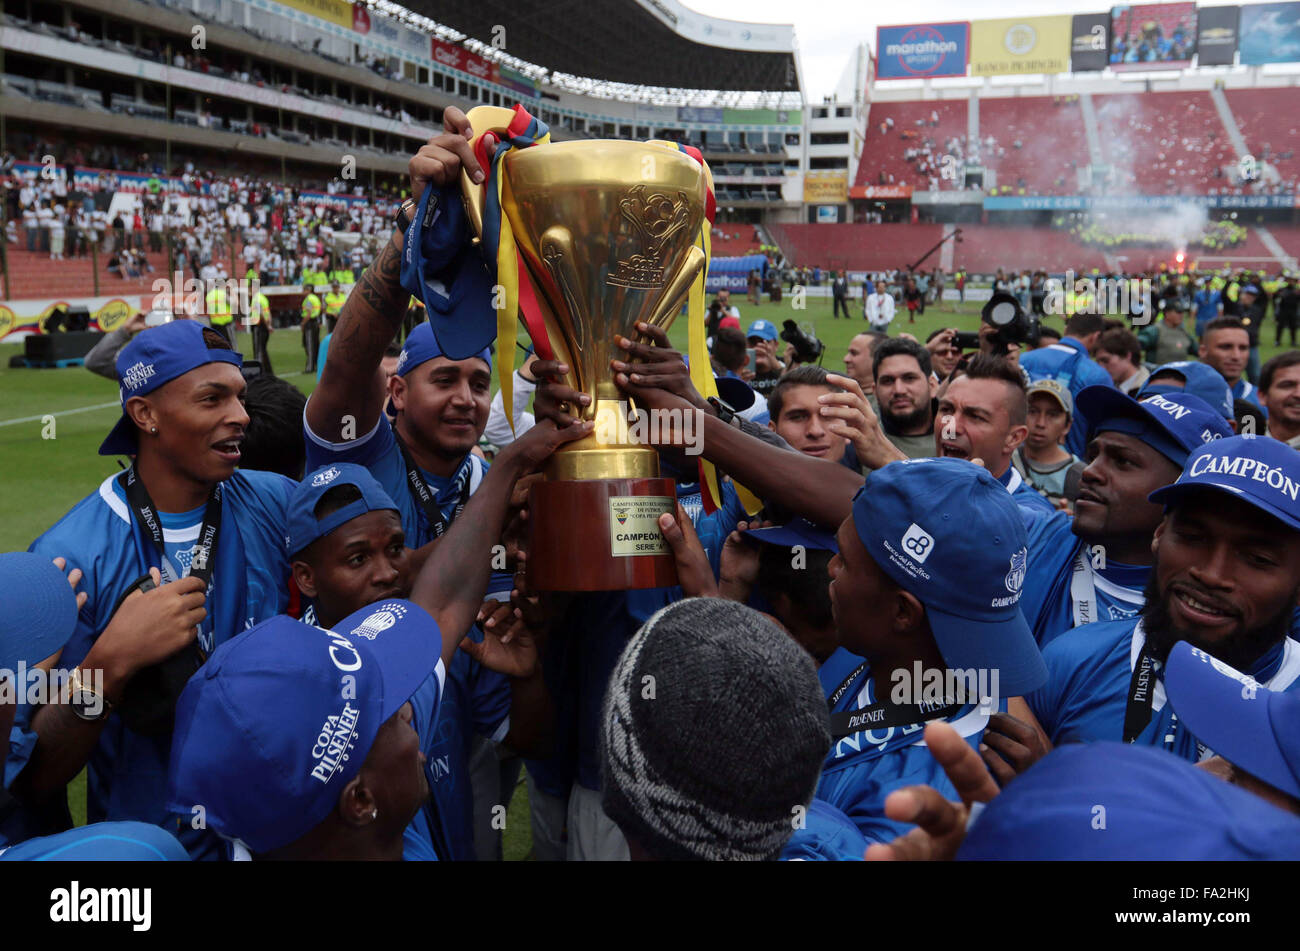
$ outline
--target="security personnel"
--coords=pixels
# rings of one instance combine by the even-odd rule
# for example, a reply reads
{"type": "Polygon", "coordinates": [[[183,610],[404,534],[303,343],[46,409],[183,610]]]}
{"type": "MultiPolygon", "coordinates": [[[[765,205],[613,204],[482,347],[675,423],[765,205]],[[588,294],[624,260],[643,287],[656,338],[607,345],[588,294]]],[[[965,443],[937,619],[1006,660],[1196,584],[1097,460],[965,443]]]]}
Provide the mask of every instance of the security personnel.
{"type": "Polygon", "coordinates": [[[259,288],[251,299],[247,321],[253,336],[254,359],[259,363],[266,374],[273,374],[268,348],[269,334],[273,332],[272,311],[269,299],[259,288]]]}
{"type": "Polygon", "coordinates": [[[206,312],[209,318],[209,322],[213,329],[219,332],[234,346],[234,331],[232,310],[225,286],[219,283],[213,285],[205,297],[206,312]]]}
{"type": "Polygon", "coordinates": [[[301,306],[301,324],[303,345],[307,355],[307,365],[303,372],[307,374],[315,374],[319,342],[320,318],[322,311],[322,304],[311,283],[304,283],[304,295],[301,306]]]}
{"type": "Polygon", "coordinates": [[[343,305],[348,297],[340,290],[340,281],[334,280],[331,285],[331,290],[324,295],[324,303],[328,332],[333,333],[337,321],[343,305]]]}
{"type": "Polygon", "coordinates": [[[330,279],[336,284],[351,284],[355,283],[355,278],[354,271],[347,265],[333,269],[330,273],[330,279]]]}

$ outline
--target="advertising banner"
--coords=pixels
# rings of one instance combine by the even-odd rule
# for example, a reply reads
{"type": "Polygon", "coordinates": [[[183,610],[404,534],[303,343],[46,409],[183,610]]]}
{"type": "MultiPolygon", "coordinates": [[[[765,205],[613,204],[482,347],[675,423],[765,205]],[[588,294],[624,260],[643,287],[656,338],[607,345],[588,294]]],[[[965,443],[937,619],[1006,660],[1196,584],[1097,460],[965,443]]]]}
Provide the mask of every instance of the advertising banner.
{"type": "Polygon", "coordinates": [[[148,308],[144,305],[145,298],[102,297],[9,301],[0,304],[0,342],[16,342],[31,334],[43,333],[42,327],[45,321],[56,309],[86,306],[90,313],[89,330],[112,331],[139,310],[148,308]]]}
{"type": "Polygon", "coordinates": [[[430,39],[432,59],[443,66],[467,73],[479,79],[498,83],[497,65],[476,55],[461,47],[440,40],[431,36],[430,39]]]}
{"type": "Polygon", "coordinates": [[[1241,7],[1239,35],[1240,61],[1241,65],[1259,65],[1271,63],[1300,61],[1300,3],[1287,2],[1245,6],[1241,7]]]}
{"type": "Polygon", "coordinates": [[[942,23],[879,27],[877,33],[877,79],[916,79],[965,76],[968,62],[970,24],[966,22],[942,23]]]}
{"type": "MultiPolygon", "coordinates": [[[[1240,8],[1232,6],[1218,7],[1203,7],[1198,10],[1197,55],[1198,65],[1233,65],[1238,43],[1238,24],[1240,8]]],[[[1299,8],[1300,4],[1287,4],[1299,8]]]]}
{"type": "Polygon", "coordinates": [[[278,0],[281,4],[310,15],[348,29],[354,28],[354,17],[353,4],[344,0],[278,0]]]}
{"type": "Polygon", "coordinates": [[[1066,72],[1070,69],[1071,18],[1067,16],[1052,16],[972,21],[970,37],[970,76],[1022,74],[1050,74],[1066,72]]]}
{"type": "Polygon", "coordinates": [[[804,202],[810,204],[842,204],[848,200],[848,181],[846,172],[816,173],[809,172],[804,176],[803,197],[804,202]]]}
{"type": "Polygon", "coordinates": [[[1265,195],[1160,195],[1152,196],[1122,195],[1074,196],[988,196],[983,199],[984,210],[1016,210],[1157,209],[1181,206],[1189,204],[1209,208],[1240,209],[1251,208],[1293,208],[1296,197],[1293,193],[1265,195]]]}
{"type": "Polygon", "coordinates": [[[1189,66],[1196,49],[1197,20],[1196,5],[1192,2],[1114,6],[1111,15],[1111,48],[1109,64],[1115,71],[1125,71],[1185,68],[1189,66]]]}
{"type": "Polygon", "coordinates": [[[884,200],[905,199],[912,198],[912,185],[889,185],[885,186],[873,185],[866,186],[854,186],[849,189],[849,197],[855,199],[867,199],[884,200]]]}
{"type": "Polygon", "coordinates": [[[1072,72],[1099,71],[1105,68],[1108,61],[1110,15],[1105,13],[1076,15],[1072,16],[1071,43],[1071,68],[1072,72]]]}

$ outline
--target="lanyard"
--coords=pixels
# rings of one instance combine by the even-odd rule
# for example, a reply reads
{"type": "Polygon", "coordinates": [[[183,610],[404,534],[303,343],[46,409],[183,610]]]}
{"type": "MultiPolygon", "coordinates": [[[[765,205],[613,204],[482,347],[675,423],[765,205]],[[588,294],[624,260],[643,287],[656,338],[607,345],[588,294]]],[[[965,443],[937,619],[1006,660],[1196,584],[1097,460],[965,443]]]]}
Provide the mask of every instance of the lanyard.
{"type": "Polygon", "coordinates": [[[470,493],[470,479],[473,467],[472,461],[461,468],[456,478],[458,493],[457,502],[450,518],[445,517],[437,502],[436,495],[428,485],[412,459],[404,442],[394,428],[394,436],[403,459],[407,474],[408,486],[412,496],[423,511],[432,533],[432,538],[438,538],[445,534],[451,522],[461,514],[467,503],[470,493]]]}
{"type": "Polygon", "coordinates": [[[1076,555],[1073,565],[1073,574],[1070,587],[1073,626],[1078,627],[1098,620],[1097,603],[1094,574],[1086,545],[1082,545],[1076,555]]]}
{"type": "Polygon", "coordinates": [[[878,702],[857,710],[837,712],[833,709],[851,685],[868,666],[865,661],[852,671],[828,698],[828,706],[832,709],[830,719],[833,739],[837,740],[861,731],[882,729],[921,723],[936,719],[946,719],[958,713],[962,707],[962,703],[945,698],[944,702],[900,705],[883,702],[878,702]]]}
{"type": "Polygon", "coordinates": [[[1145,639],[1135,662],[1127,697],[1124,725],[1123,742],[1132,743],[1141,735],[1151,721],[1154,696],[1160,664],[1154,656],[1149,643],[1145,639]]]}
{"type": "MultiPolygon", "coordinates": [[[[137,523],[147,531],[159,556],[159,567],[164,583],[178,580],[165,551],[163,533],[158,515],[142,481],[137,478],[134,465],[119,477],[119,483],[123,488],[137,523]]],[[[188,575],[202,579],[206,590],[211,581],[222,515],[222,486],[218,483],[213,489],[207,503],[188,575]]]]}

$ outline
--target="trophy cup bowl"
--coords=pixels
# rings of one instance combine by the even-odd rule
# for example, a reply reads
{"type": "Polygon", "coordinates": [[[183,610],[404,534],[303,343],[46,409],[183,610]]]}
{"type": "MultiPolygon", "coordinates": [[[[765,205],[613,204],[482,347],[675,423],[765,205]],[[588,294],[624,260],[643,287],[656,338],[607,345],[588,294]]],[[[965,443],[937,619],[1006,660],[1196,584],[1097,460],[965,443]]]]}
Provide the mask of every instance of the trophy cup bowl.
{"type": "Polygon", "coordinates": [[[530,495],[529,585],[537,590],[592,591],[660,587],[677,583],[672,554],[658,526],[659,514],[676,512],[675,480],[660,477],[657,450],[629,437],[627,398],[616,387],[609,361],[626,357],[614,341],[617,334],[636,340],[638,321],[669,326],[705,264],[705,253],[695,245],[705,216],[706,184],[704,167],[688,156],[664,145],[627,141],[597,140],[548,144],[512,151],[502,159],[501,205],[524,263],[519,279],[531,281],[556,358],[570,366],[568,384],[592,397],[588,407],[572,407],[573,414],[597,422],[593,433],[556,451],[530,495]]]}

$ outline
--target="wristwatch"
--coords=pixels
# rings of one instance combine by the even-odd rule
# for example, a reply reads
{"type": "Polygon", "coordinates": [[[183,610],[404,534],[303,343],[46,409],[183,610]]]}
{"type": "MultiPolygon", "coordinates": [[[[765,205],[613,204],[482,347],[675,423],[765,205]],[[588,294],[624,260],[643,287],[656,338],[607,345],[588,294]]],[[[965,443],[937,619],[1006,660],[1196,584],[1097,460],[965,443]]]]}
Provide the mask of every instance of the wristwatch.
{"type": "Polygon", "coordinates": [[[85,684],[81,676],[81,669],[73,669],[69,678],[69,694],[68,705],[76,716],[83,720],[93,722],[107,719],[111,710],[111,704],[102,694],[85,684]]]}
{"type": "Polygon", "coordinates": [[[399,207],[398,211],[395,216],[395,221],[397,229],[404,235],[409,228],[410,218],[418,206],[418,202],[412,198],[407,198],[399,207]]]}
{"type": "Polygon", "coordinates": [[[738,429],[742,429],[741,417],[736,412],[728,403],[717,397],[708,397],[707,401],[714,409],[719,420],[726,424],[738,429]]]}

